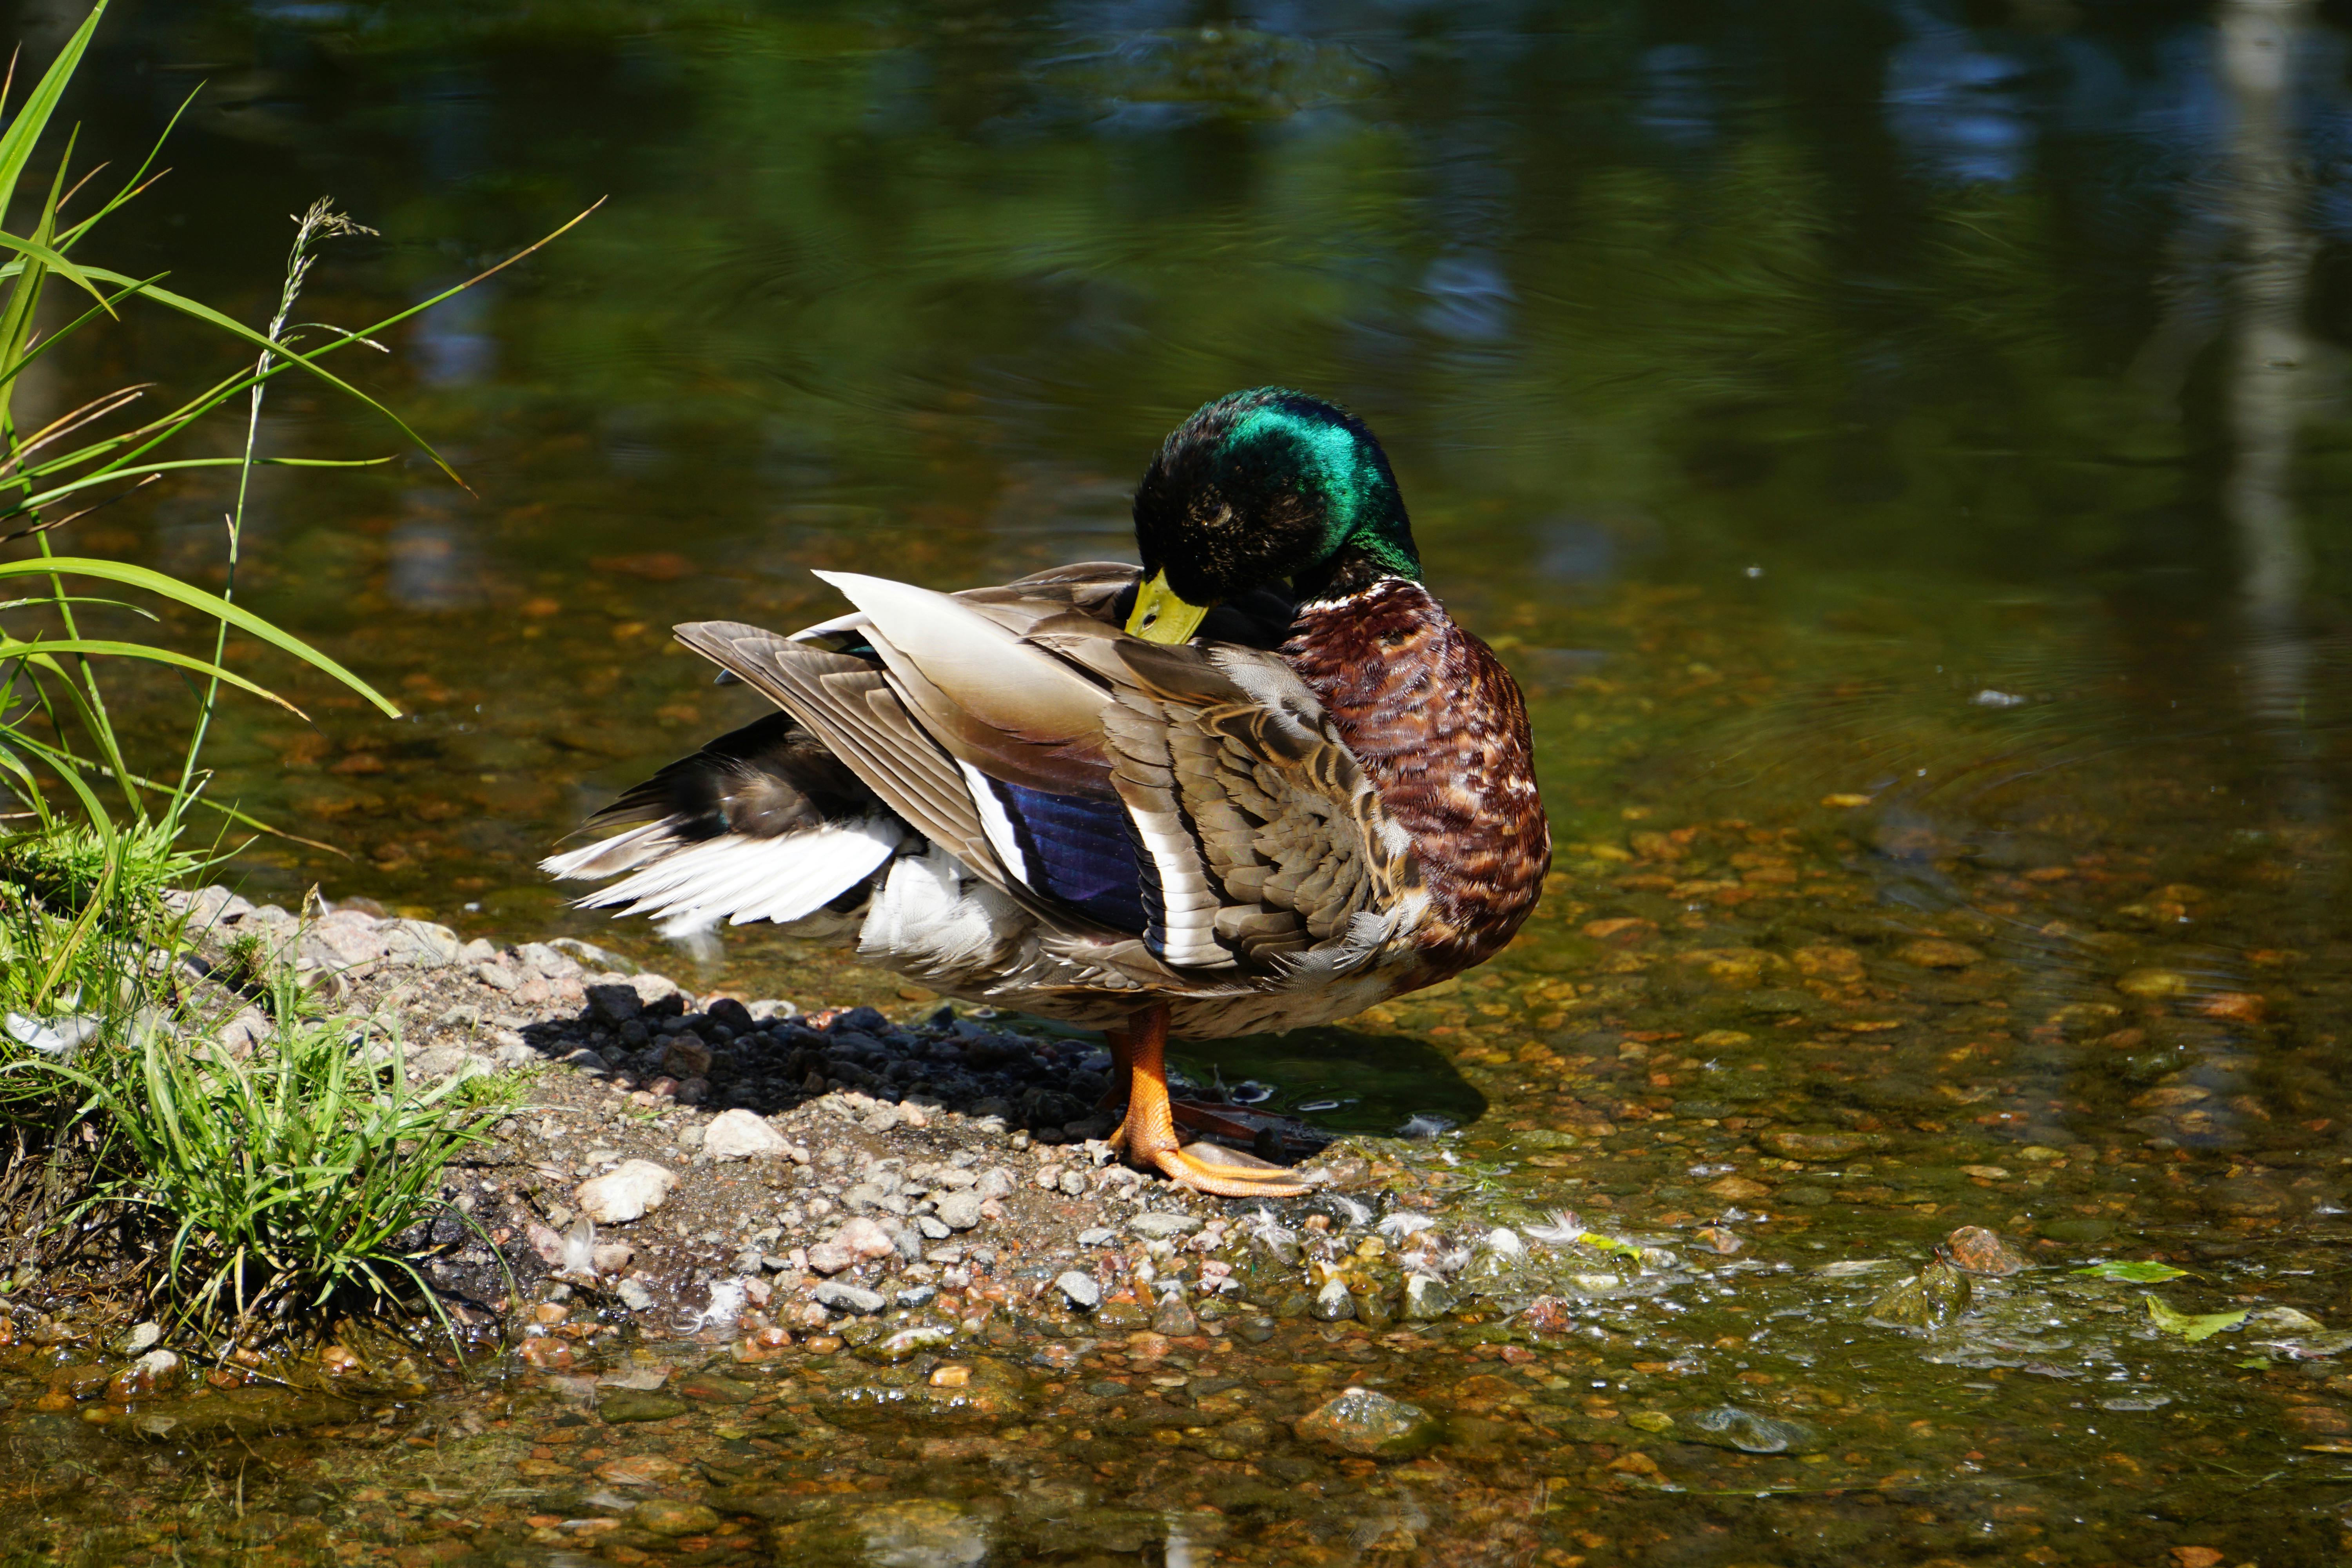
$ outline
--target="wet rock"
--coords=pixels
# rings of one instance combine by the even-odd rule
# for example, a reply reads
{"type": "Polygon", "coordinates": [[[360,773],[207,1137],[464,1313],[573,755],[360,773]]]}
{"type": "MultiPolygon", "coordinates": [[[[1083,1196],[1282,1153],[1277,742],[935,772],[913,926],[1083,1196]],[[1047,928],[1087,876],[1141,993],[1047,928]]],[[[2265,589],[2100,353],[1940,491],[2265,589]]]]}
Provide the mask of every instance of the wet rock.
{"type": "Polygon", "coordinates": [[[1409,1321],[1430,1321],[1443,1320],[1454,1310],[1456,1300],[1452,1290],[1441,1279],[1426,1274],[1415,1273],[1408,1277],[1404,1286],[1403,1314],[1409,1321]]]}
{"type": "Polygon", "coordinates": [[[2204,997],[2198,1004],[2195,1011],[2207,1017],[2249,1025],[2258,1025],[2263,1022],[2267,1013],[2267,1000],[2257,993],[2222,992],[2204,997]]]}
{"type": "Polygon", "coordinates": [[[2193,986],[2189,975],[2175,971],[2155,968],[2130,971],[2116,980],[2116,987],[2126,994],[2143,1000],[2163,1000],[2189,994],[2193,986]]]}
{"type": "Polygon", "coordinates": [[[151,1321],[140,1322],[125,1332],[113,1347],[118,1354],[135,1357],[160,1344],[163,1336],[163,1331],[160,1324],[151,1321]]]}
{"type": "Polygon", "coordinates": [[[1703,1190],[1714,1196],[1732,1203],[1759,1201],[1771,1197],[1773,1188],[1760,1182],[1736,1174],[1727,1175],[1708,1184],[1703,1190]]]}
{"type": "Polygon", "coordinates": [[[1745,1245],[1742,1238],[1724,1227],[1711,1226],[1702,1227],[1694,1233],[1695,1239],[1709,1250],[1718,1255],[1727,1256],[1738,1253],[1745,1245]]]}
{"type": "Polygon", "coordinates": [[[1765,1150],[1784,1159],[1812,1163],[1842,1162],[1884,1145],[1886,1140],[1877,1135],[1850,1132],[1804,1132],[1770,1130],[1757,1134],[1757,1142],[1765,1150]]]}
{"type": "Polygon", "coordinates": [[[1547,1295],[1538,1297],[1522,1311],[1520,1322],[1531,1331],[1546,1335],[1559,1335],[1570,1331],[1575,1322],[1570,1302],[1563,1297],[1547,1295]]]}
{"type": "Polygon", "coordinates": [[[964,1191],[950,1193],[940,1199],[935,1205],[935,1216],[941,1226],[951,1231],[968,1231],[976,1227],[981,1222],[984,1199],[972,1188],[964,1191]]]}
{"type": "Polygon", "coordinates": [[[723,1111],[710,1121],[703,1134],[702,1152],[719,1162],[746,1159],[787,1157],[791,1146],[788,1141],[765,1121],[751,1110],[739,1108],[723,1111]]]}
{"type": "Polygon", "coordinates": [[[1321,1286],[1312,1299],[1309,1309],[1310,1316],[1324,1322],[1353,1320],[1357,1315],[1355,1301],[1344,1279],[1335,1276],[1321,1286]]]}
{"type": "Polygon", "coordinates": [[[1138,1214],[1128,1222],[1129,1229],[1148,1239],[1169,1239],[1195,1233],[1202,1229],[1203,1222],[1200,1218],[1188,1215],[1157,1211],[1138,1214]]]}
{"type": "Polygon", "coordinates": [[[748,1404],[761,1391],[754,1385],[707,1371],[691,1373],[678,1381],[676,1390],[680,1396],[696,1402],[733,1405],[748,1404]]]}
{"type": "Polygon", "coordinates": [[[621,1280],[614,1292],[625,1307],[634,1311],[650,1310],[656,1304],[655,1299],[648,1289],[640,1281],[633,1277],[621,1280]]]}
{"type": "Polygon", "coordinates": [[[1752,1454],[1801,1455],[1816,1451],[1823,1446],[1823,1433],[1806,1422],[1762,1415],[1730,1405],[1702,1411],[1676,1424],[1676,1436],[1683,1440],[1752,1454]]]}
{"type": "Polygon", "coordinates": [[[1894,1284],[1871,1303],[1867,1315],[1873,1321],[1900,1327],[1928,1329],[1937,1327],[1968,1310],[1974,1290],[1967,1274],[1939,1259],[1914,1277],[1894,1284]]]}
{"type": "Polygon", "coordinates": [[[1025,1412],[1025,1375],[1010,1363],[995,1357],[977,1356],[962,1368],[963,1378],[912,1384],[881,1383],[829,1388],[814,1394],[817,1414],[827,1421],[851,1430],[886,1432],[898,1437],[925,1426],[991,1430],[1025,1412]]]}
{"type": "Polygon", "coordinates": [[[111,1403],[125,1404],[173,1391],[184,1381],[185,1370],[182,1358],[171,1350],[157,1348],[148,1350],[128,1367],[114,1374],[108,1384],[107,1394],[111,1403]]]}
{"type": "Polygon", "coordinates": [[[575,1190],[574,1197],[589,1218],[600,1225],[628,1223],[660,1206],[677,1182],[677,1174],[667,1168],[646,1160],[631,1158],[608,1173],[583,1182],[575,1190]]]}
{"type": "Polygon", "coordinates": [[[1935,969],[1964,969],[1982,961],[1983,955],[1979,951],[1960,942],[1937,938],[1927,938],[1912,942],[1896,950],[1895,956],[1903,962],[1922,967],[1935,969]]]}
{"type": "Polygon", "coordinates": [[[883,1503],[838,1505],[830,1497],[811,1500],[787,1494],[775,1499],[776,1504],[793,1510],[772,1531],[773,1561],[780,1563],[920,1564],[924,1568],[978,1568],[991,1558],[992,1518],[951,1502],[924,1499],[883,1503]]]}
{"type": "Polygon", "coordinates": [[[594,1473],[599,1479],[614,1485],[645,1487],[665,1484],[677,1479],[684,1468],[677,1461],[657,1455],[634,1455],[608,1461],[596,1467],[594,1473]]]}
{"type": "Polygon", "coordinates": [[[686,1414],[689,1407],[683,1400],[660,1393],[624,1388],[606,1388],[601,1392],[597,1405],[599,1415],[608,1424],[618,1425],[666,1420],[686,1414]]]}
{"type": "Polygon", "coordinates": [[[2123,1016],[2123,1008],[2110,1003],[2074,1003],[2061,1006],[2049,1015],[2048,1022],[2058,1028],[2069,1038],[2080,1038],[2104,1034],[2114,1027],[2116,1021],[2123,1016]]]}
{"type": "Polygon", "coordinates": [[[631,1522],[640,1529],[659,1536],[673,1538],[701,1534],[717,1528],[721,1519],[714,1510],[705,1505],[659,1499],[641,1502],[630,1512],[631,1522]]]}
{"type": "Polygon", "coordinates": [[[1065,1271],[1055,1279],[1055,1286],[1073,1307],[1084,1310],[1092,1310],[1099,1306],[1102,1300],[1100,1287],[1092,1276],[1075,1270],[1065,1271]]]}
{"type": "Polygon", "coordinates": [[[838,1311],[867,1315],[879,1313],[886,1305],[885,1298],[877,1292],[837,1280],[828,1280],[818,1285],[811,1295],[818,1304],[838,1311]]]}
{"type": "Polygon", "coordinates": [[[1202,1331],[1199,1320],[1179,1295],[1171,1294],[1162,1300],[1152,1320],[1152,1331],[1172,1338],[1184,1338],[1198,1334],[1202,1331]]]}
{"type": "Polygon", "coordinates": [[[1980,1226],[1963,1226],[1952,1232],[1944,1242],[1952,1264],[1969,1274],[1991,1277],[2006,1277],[2019,1272],[2026,1266],[2024,1260],[1994,1232],[1980,1226]]]}
{"type": "Polygon", "coordinates": [[[1362,1387],[1350,1387],[1293,1423],[1293,1432],[1302,1442],[1325,1445],[1360,1456],[1389,1458],[1409,1457],[1433,1445],[1440,1435],[1439,1424],[1423,1409],[1362,1387]]]}

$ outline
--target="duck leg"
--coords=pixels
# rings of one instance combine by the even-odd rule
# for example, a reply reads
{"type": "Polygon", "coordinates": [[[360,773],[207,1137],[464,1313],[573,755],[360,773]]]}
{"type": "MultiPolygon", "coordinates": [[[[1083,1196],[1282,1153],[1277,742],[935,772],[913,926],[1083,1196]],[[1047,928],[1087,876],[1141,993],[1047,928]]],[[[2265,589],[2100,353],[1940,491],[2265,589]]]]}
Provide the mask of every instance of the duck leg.
{"type": "Polygon", "coordinates": [[[1099,1112],[1108,1112],[1121,1107],[1129,1098],[1131,1079],[1131,1046],[1129,1032],[1122,1028],[1109,1028],[1105,1031],[1106,1043],[1113,1058],[1109,1085],[1094,1108],[1099,1112]]]}
{"type": "MultiPolygon", "coordinates": [[[[1266,1164],[1212,1162],[1184,1150],[1178,1140],[1165,1079],[1164,1056],[1170,1015],[1163,1005],[1139,1011],[1127,1029],[1130,1073],[1129,1105],[1125,1118],[1108,1141],[1136,1163],[1155,1166],[1178,1184],[1214,1195],[1235,1197],[1301,1195],[1311,1189],[1288,1171],[1266,1164]]],[[[1226,1155],[1226,1159],[1237,1162],[1247,1157],[1226,1155]]]]}
{"type": "MultiPolygon", "coordinates": [[[[1096,1104],[1097,1112],[1122,1111],[1130,1097],[1132,1049],[1129,1031],[1122,1028],[1105,1029],[1106,1044],[1113,1058],[1111,1082],[1096,1104]]],[[[1245,1141],[1253,1137],[1256,1127],[1218,1113],[1213,1108],[1171,1099],[1171,1114],[1179,1125],[1245,1141]]],[[[1112,1137],[1115,1147],[1124,1141],[1123,1131],[1112,1137]]]]}

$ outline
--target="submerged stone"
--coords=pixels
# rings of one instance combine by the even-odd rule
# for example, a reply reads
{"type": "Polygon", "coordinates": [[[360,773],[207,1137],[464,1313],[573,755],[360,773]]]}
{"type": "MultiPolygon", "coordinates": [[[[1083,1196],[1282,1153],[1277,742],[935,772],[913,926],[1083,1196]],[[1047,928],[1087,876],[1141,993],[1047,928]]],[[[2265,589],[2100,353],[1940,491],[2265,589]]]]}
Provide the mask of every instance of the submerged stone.
{"type": "Polygon", "coordinates": [[[1885,1139],[1874,1135],[1851,1132],[1808,1132],[1769,1131],[1758,1134],[1757,1142],[1764,1150],[1786,1159],[1815,1163],[1842,1161],[1883,1145],[1885,1139]]]}
{"type": "Polygon", "coordinates": [[[792,1510],[786,1515],[782,1508],[761,1510],[765,1517],[788,1517],[772,1533],[773,1561],[782,1563],[860,1563],[921,1564],[925,1568],[976,1568],[987,1560],[991,1548],[992,1519],[953,1502],[926,1499],[843,1507],[835,1498],[793,1496],[775,1500],[792,1510]]]}
{"type": "Polygon", "coordinates": [[[704,1533],[718,1527],[721,1520],[714,1510],[704,1505],[656,1498],[638,1504],[630,1511],[630,1521],[637,1527],[657,1535],[675,1538],[704,1533]]]}
{"type": "Polygon", "coordinates": [[[1433,1445],[1439,1436],[1439,1425],[1425,1410],[1362,1387],[1350,1387],[1294,1423],[1293,1431],[1301,1441],[1328,1445],[1357,1455],[1380,1458],[1406,1458],[1433,1445]]]}
{"type": "Polygon", "coordinates": [[[1736,1406],[1723,1405],[1698,1413],[1675,1425],[1675,1435],[1682,1439],[1747,1453],[1800,1455],[1812,1452],[1823,1446],[1823,1434],[1809,1423],[1764,1415],[1736,1406]]]}
{"type": "Polygon", "coordinates": [[[602,1392],[597,1406],[599,1415],[607,1424],[626,1424],[665,1420],[685,1414],[690,1407],[682,1400],[660,1393],[618,1388],[607,1388],[602,1392]]]}
{"type": "Polygon", "coordinates": [[[1967,1274],[1939,1258],[1916,1276],[1891,1286],[1871,1303],[1867,1315],[1872,1321],[1902,1327],[1926,1329],[1937,1327],[1968,1310],[1974,1290],[1967,1274]]]}

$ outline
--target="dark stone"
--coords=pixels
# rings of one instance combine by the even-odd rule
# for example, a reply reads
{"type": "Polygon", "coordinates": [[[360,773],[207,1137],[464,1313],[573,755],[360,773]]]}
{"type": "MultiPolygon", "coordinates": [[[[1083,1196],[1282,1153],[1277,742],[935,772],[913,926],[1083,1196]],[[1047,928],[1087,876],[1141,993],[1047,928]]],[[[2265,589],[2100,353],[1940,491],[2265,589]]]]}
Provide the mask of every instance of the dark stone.
{"type": "Polygon", "coordinates": [[[604,1392],[598,1402],[598,1413],[608,1425],[665,1420],[686,1414],[689,1406],[682,1400],[655,1392],[621,1389],[610,1389],[604,1392]]]}

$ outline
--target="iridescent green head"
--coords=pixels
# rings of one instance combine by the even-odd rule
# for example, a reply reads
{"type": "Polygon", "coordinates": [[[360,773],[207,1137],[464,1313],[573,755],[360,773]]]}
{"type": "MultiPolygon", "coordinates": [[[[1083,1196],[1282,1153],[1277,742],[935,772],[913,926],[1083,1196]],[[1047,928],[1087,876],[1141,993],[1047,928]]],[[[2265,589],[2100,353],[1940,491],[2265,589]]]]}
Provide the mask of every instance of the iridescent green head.
{"type": "Polygon", "coordinates": [[[1404,506],[1383,450],[1363,423],[1337,406],[1295,391],[1268,387],[1233,394],[1204,405],[1166,439],[1138,489],[1132,510],[1147,585],[1129,630],[1158,640],[1182,641],[1209,606],[1255,588],[1288,581],[1302,597],[1311,597],[1339,575],[1420,577],[1420,565],[1404,506]]]}

